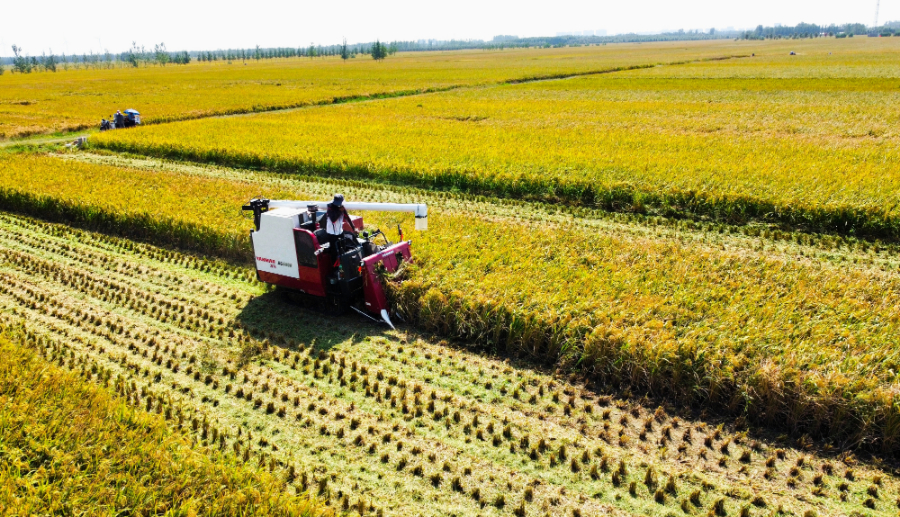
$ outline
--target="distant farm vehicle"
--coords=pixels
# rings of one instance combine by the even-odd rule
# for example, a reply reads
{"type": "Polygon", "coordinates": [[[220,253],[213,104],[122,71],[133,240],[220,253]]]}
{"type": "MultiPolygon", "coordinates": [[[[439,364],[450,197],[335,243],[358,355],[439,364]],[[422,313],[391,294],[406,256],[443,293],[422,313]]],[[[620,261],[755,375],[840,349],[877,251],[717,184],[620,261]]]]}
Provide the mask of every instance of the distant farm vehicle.
{"type": "Polygon", "coordinates": [[[141,124],[141,114],[137,111],[132,109],[128,109],[123,112],[117,112],[114,116],[110,116],[110,120],[102,119],[100,127],[100,131],[133,127],[141,124]]]}

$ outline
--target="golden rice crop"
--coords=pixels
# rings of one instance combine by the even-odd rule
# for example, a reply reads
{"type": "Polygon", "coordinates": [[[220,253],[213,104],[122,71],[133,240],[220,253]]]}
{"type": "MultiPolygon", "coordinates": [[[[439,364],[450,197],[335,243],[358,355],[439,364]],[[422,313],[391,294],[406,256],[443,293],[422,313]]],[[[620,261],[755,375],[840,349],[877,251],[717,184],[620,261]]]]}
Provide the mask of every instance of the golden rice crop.
{"type": "MultiPolygon", "coordinates": [[[[522,514],[666,516],[684,507],[690,513],[718,512],[733,515],[752,503],[755,515],[771,511],[849,515],[868,507],[890,514],[900,486],[895,475],[846,455],[837,457],[782,445],[657,404],[615,398],[598,389],[535,370],[531,364],[485,357],[462,347],[429,339],[410,331],[393,332],[349,317],[338,319],[302,311],[248,278],[234,278],[238,268],[170,250],[0,213],[0,321],[23,324],[19,345],[33,348],[45,361],[113,391],[131,406],[157,414],[203,447],[233,451],[222,456],[274,472],[288,493],[309,491],[348,515],[439,516],[450,511],[459,516],[522,514]]],[[[40,389],[66,390],[81,383],[61,382],[40,389]]]]}
{"type": "MultiPolygon", "coordinates": [[[[672,78],[705,78],[789,79],[794,78],[825,79],[896,78],[898,74],[895,66],[900,48],[895,40],[880,38],[854,38],[853,42],[826,39],[782,41],[777,51],[765,49],[754,57],[764,57],[751,63],[740,61],[720,61],[711,66],[700,63],[692,63],[678,68],[660,67],[639,75],[672,78]],[[789,55],[792,49],[797,55],[789,55]]],[[[627,71],[623,75],[634,75],[627,71]]]]}
{"type": "Polygon", "coordinates": [[[0,472],[0,506],[17,515],[64,514],[74,511],[96,515],[138,511],[157,513],[212,515],[331,515],[302,497],[285,494],[282,483],[266,472],[243,465],[215,450],[195,446],[186,435],[168,429],[162,418],[128,406],[124,400],[112,396],[103,389],[54,364],[48,364],[28,348],[38,346],[33,338],[22,336],[9,340],[17,331],[4,328],[0,343],[0,450],[4,458],[4,467],[0,472]]]}
{"type": "MultiPolygon", "coordinates": [[[[250,223],[239,218],[236,208],[251,195],[285,198],[325,197],[339,189],[351,199],[430,202],[432,231],[413,235],[417,264],[393,291],[399,308],[422,327],[446,334],[467,337],[488,346],[581,371],[604,382],[638,387],[688,403],[702,403],[775,425],[786,422],[798,432],[850,440],[868,439],[873,447],[895,453],[898,439],[889,423],[896,415],[892,385],[897,382],[894,346],[900,336],[900,321],[894,308],[900,304],[900,291],[895,248],[829,237],[808,248],[809,236],[766,230],[766,238],[731,234],[735,229],[680,224],[673,229],[644,224],[615,224],[523,204],[495,204],[441,194],[395,191],[351,182],[327,184],[280,175],[145,163],[142,168],[121,168],[47,157],[18,155],[1,159],[11,173],[0,179],[4,207],[81,223],[95,214],[95,227],[117,232],[135,230],[159,243],[178,243],[231,256],[250,256],[246,236],[250,223]],[[188,228],[173,240],[171,226],[188,228]],[[841,417],[850,413],[868,424],[841,417]]],[[[403,218],[366,213],[367,223],[390,228],[403,218]]]]}
{"type": "Polygon", "coordinates": [[[382,62],[359,58],[344,62],[337,58],[301,58],[243,62],[194,63],[184,66],[66,71],[29,74],[5,74],[0,77],[0,139],[52,131],[65,131],[96,127],[118,109],[134,108],[141,112],[146,124],[234,113],[242,113],[331,102],[342,99],[440,89],[619,68],[751,52],[758,44],[743,42],[715,41],[648,44],[630,44],[576,48],[418,53],[400,53],[382,62]]]}
{"type": "Polygon", "coordinates": [[[815,230],[897,239],[900,235],[900,179],[894,164],[900,162],[897,119],[885,108],[900,101],[896,76],[885,77],[873,54],[895,55],[900,43],[892,40],[868,52],[828,55],[837,43],[811,47],[789,64],[779,55],[630,72],[515,85],[261,115],[236,119],[209,119],[103,135],[94,140],[98,146],[162,156],[333,176],[369,178],[441,189],[581,204],[613,210],[685,215],[740,222],[758,220],[815,230]],[[846,68],[866,70],[871,65],[873,76],[841,77],[846,68]]]}

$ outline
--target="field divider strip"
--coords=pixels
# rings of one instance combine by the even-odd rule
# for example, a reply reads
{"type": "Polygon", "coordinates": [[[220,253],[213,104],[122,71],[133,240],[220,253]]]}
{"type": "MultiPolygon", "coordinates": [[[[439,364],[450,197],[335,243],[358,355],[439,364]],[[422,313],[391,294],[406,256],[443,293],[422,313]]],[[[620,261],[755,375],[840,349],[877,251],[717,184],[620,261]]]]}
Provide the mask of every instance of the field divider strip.
{"type": "MultiPolygon", "coordinates": [[[[677,238],[690,232],[726,234],[737,241],[730,243],[739,248],[754,248],[759,238],[770,239],[775,242],[802,242],[805,252],[834,251],[833,235],[825,233],[817,234],[804,232],[802,236],[792,236],[790,232],[780,233],[774,228],[763,228],[717,221],[662,216],[622,211],[609,211],[576,206],[569,209],[543,201],[508,198],[481,198],[460,192],[438,191],[418,187],[373,183],[355,179],[327,178],[242,169],[218,169],[181,161],[175,162],[140,156],[129,157],[101,149],[99,153],[74,153],[55,155],[60,159],[92,164],[99,164],[150,171],[182,174],[200,178],[254,183],[264,189],[273,188],[301,189],[313,196],[330,194],[334,191],[360,188],[367,195],[387,196],[384,201],[407,203],[411,199],[428,204],[442,211],[482,211],[488,208],[500,210],[493,214],[504,222],[530,225],[536,221],[551,222],[568,226],[577,225],[590,232],[607,231],[616,233],[624,231],[631,236],[647,236],[649,230],[668,229],[667,237],[677,238]]],[[[882,241],[878,246],[884,256],[900,256],[900,246],[882,241]]],[[[865,239],[848,237],[847,247],[864,243],[865,239]]],[[[865,263],[865,253],[847,256],[865,263]]],[[[889,265],[892,270],[897,267],[896,261],[890,261],[889,265]]]]}
{"type": "Polygon", "coordinates": [[[426,178],[416,171],[408,168],[374,169],[366,164],[325,165],[304,161],[273,159],[244,152],[182,148],[159,149],[151,145],[107,142],[88,146],[114,152],[127,153],[168,160],[301,175],[307,179],[314,177],[326,180],[363,180],[387,187],[409,187],[437,192],[460,192],[480,202],[492,197],[548,205],[566,205],[615,213],[629,213],[678,219],[704,220],[708,218],[720,223],[739,226],[754,223],[774,224],[784,230],[847,236],[870,240],[881,239],[892,243],[900,242],[900,218],[893,216],[884,207],[843,205],[825,206],[801,206],[767,200],[757,196],[742,194],[723,195],[718,193],[674,188],[654,190],[625,182],[602,185],[588,181],[567,181],[519,178],[513,185],[472,172],[447,170],[433,173],[426,178]]]}
{"type": "Polygon", "coordinates": [[[676,66],[688,64],[746,58],[752,56],[745,54],[730,55],[685,60],[663,63],[624,66],[590,71],[540,75],[516,79],[506,80],[496,84],[520,84],[552,80],[556,80],[595,75],[600,75],[621,72],[653,68],[659,66],[676,66]]]}

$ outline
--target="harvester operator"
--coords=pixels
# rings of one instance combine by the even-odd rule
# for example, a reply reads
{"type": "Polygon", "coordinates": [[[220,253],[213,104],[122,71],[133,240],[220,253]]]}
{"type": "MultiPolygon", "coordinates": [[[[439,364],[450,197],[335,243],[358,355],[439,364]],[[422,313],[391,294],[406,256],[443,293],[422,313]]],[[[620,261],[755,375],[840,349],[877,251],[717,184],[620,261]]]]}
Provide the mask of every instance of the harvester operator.
{"type": "Polygon", "coordinates": [[[326,212],[319,221],[319,227],[324,229],[333,254],[337,254],[337,242],[346,234],[350,234],[354,239],[359,236],[352,224],[350,216],[346,209],[343,206],[344,198],[342,194],[336,194],[332,202],[327,205],[326,212]]]}

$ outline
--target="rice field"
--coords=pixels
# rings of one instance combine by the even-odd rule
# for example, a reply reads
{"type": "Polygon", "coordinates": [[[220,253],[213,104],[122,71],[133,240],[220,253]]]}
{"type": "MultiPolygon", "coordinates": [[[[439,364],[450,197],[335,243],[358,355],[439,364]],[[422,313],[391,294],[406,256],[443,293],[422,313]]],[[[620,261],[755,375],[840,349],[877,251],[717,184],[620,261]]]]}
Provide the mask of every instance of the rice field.
{"type": "Polygon", "coordinates": [[[0,77],[0,140],[56,131],[73,131],[99,127],[101,118],[107,118],[118,109],[134,108],[141,112],[145,123],[157,123],[227,114],[246,113],[337,102],[362,98],[401,95],[471,86],[650,65],[748,53],[760,44],[726,41],[620,45],[550,49],[401,53],[379,63],[364,55],[345,62],[336,57],[276,59],[263,61],[197,62],[182,66],[74,70],[25,74],[5,74],[0,77]]]}
{"type": "Polygon", "coordinates": [[[54,363],[47,362],[35,352],[42,352],[48,360],[47,342],[25,334],[19,326],[3,328],[0,340],[0,453],[5,467],[0,471],[0,507],[5,515],[69,514],[118,515],[139,507],[143,513],[174,515],[288,515],[305,517],[334,515],[323,506],[318,506],[300,494],[284,494],[284,481],[211,446],[204,447],[191,438],[193,431],[172,430],[164,419],[109,393],[101,384],[111,383],[94,362],[77,370],[73,354],[53,353],[54,363]]]}
{"type": "Polygon", "coordinates": [[[287,492],[310,492],[348,515],[701,515],[895,515],[899,484],[893,475],[855,460],[852,455],[832,456],[793,447],[713,421],[693,418],[669,406],[612,397],[577,380],[569,380],[511,361],[469,352],[465,343],[453,345],[410,331],[387,331],[346,318],[335,319],[303,311],[249,279],[245,269],[156,247],[0,213],[0,317],[6,325],[24,325],[24,340],[45,360],[117,392],[119,397],[196,437],[199,445],[224,450],[235,462],[269,470],[288,484],[287,492]]]}
{"type": "Polygon", "coordinates": [[[898,121],[890,108],[900,100],[900,37],[810,40],[689,42],[569,48],[400,54],[385,61],[301,59],[0,76],[0,138],[86,127],[108,103],[143,103],[147,128],[92,135],[87,151],[14,144],[0,148],[0,454],[12,468],[0,469],[0,511],[114,514],[126,507],[181,514],[310,513],[388,516],[844,516],[897,515],[900,487],[893,465],[899,454],[900,243],[898,121]],[[417,233],[410,214],[363,212],[368,229],[404,226],[416,259],[385,282],[400,330],[316,312],[256,280],[243,203],[253,197],[325,200],[338,191],[352,201],[428,203],[430,230],[417,233]],[[116,461],[100,461],[100,450],[119,440],[116,461]],[[73,413],[78,419],[65,431],[52,431],[73,413]]]}
{"type": "MultiPolygon", "coordinates": [[[[859,447],[892,455],[899,445],[892,426],[898,328],[896,307],[900,302],[900,264],[895,246],[827,236],[817,238],[764,227],[736,227],[594,212],[566,212],[554,207],[510,201],[498,203],[439,193],[372,186],[359,182],[328,183],[292,176],[78,153],[59,157],[13,155],[6,157],[6,168],[16,171],[0,184],[0,207],[19,212],[242,261],[252,256],[245,235],[251,225],[236,208],[252,196],[301,199],[326,197],[339,190],[351,199],[430,203],[431,232],[412,233],[417,264],[393,291],[395,302],[410,320],[433,332],[472,340],[484,348],[575,371],[602,383],[652,393],[688,405],[701,405],[757,423],[826,438],[836,447],[859,447]]],[[[403,216],[366,214],[367,225],[394,229],[403,216]]]]}
{"type": "Polygon", "coordinates": [[[451,191],[573,204],[602,209],[743,223],[757,221],[810,230],[896,240],[900,235],[897,120],[887,108],[900,100],[896,63],[900,41],[878,39],[847,43],[835,40],[805,43],[798,56],[787,56],[781,47],[753,57],[698,63],[444,93],[228,119],[209,119],[102,135],[91,142],[98,147],[165,157],[335,177],[359,178],[451,191]]]}

